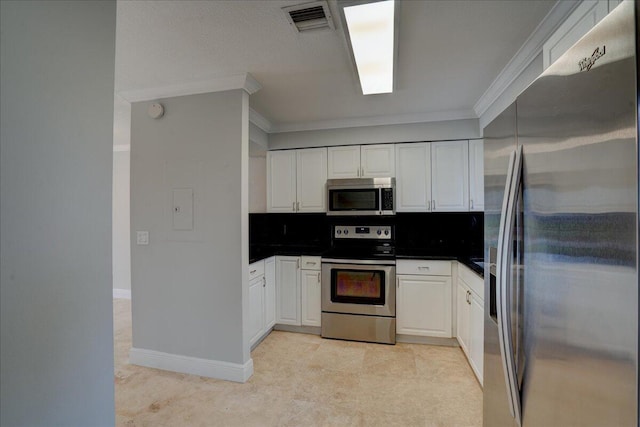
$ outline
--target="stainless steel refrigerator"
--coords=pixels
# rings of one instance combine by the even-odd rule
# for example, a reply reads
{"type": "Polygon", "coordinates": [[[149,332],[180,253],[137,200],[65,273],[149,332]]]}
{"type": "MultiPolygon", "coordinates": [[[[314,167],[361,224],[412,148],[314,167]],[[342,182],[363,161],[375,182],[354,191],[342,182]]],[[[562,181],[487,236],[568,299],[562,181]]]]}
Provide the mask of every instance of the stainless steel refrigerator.
{"type": "Polygon", "coordinates": [[[506,110],[484,129],[485,201],[485,293],[484,400],[484,427],[517,426],[532,427],[573,426],[638,426],[638,61],[638,5],[628,1],[622,3],[526,89],[506,110]]]}

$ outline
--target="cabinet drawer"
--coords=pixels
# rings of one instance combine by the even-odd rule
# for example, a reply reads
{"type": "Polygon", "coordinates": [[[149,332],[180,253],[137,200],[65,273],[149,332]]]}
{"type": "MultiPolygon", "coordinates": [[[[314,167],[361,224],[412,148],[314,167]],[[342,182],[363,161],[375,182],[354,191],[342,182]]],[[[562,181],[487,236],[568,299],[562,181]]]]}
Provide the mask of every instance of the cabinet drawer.
{"type": "Polygon", "coordinates": [[[458,277],[462,279],[463,282],[467,284],[470,289],[482,300],[484,300],[484,278],[479,275],[463,264],[459,262],[458,267],[458,277]]]}
{"type": "Polygon", "coordinates": [[[253,280],[253,279],[264,275],[264,260],[263,260],[255,262],[249,265],[249,281],[253,280]]]}
{"type": "Polygon", "coordinates": [[[451,276],[451,261],[414,260],[397,260],[396,269],[397,274],[419,275],[451,276]]]}
{"type": "Polygon", "coordinates": [[[320,270],[321,268],[321,257],[313,256],[301,256],[301,269],[306,270],[320,270]]]}

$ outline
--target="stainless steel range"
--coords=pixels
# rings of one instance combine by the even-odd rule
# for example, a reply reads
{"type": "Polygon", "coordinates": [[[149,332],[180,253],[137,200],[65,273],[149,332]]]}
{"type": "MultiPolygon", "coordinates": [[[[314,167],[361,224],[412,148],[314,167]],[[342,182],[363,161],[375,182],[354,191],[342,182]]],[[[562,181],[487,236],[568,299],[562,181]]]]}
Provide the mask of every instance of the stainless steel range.
{"type": "Polygon", "coordinates": [[[396,316],[395,269],[395,251],[393,226],[389,225],[346,226],[335,224],[332,228],[332,249],[322,258],[322,337],[360,341],[395,344],[396,316]]]}

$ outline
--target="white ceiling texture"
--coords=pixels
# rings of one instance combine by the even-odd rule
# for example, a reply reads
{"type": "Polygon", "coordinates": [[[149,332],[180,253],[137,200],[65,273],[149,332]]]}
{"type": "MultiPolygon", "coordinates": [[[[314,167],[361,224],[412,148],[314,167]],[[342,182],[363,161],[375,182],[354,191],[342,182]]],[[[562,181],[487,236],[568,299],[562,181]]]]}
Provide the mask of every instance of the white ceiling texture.
{"type": "MultiPolygon", "coordinates": [[[[477,103],[503,69],[519,50],[553,7],[556,0],[449,1],[401,0],[395,92],[388,94],[362,96],[346,45],[339,18],[337,0],[328,0],[336,28],[297,33],[288,23],[282,8],[309,1],[260,0],[204,1],[119,1],[117,6],[116,93],[206,81],[249,72],[263,87],[250,97],[250,107],[267,120],[260,126],[271,132],[324,128],[350,120],[354,124],[374,118],[380,123],[402,123],[478,117],[477,103]]],[[[116,102],[116,122],[122,117],[116,102]]]]}

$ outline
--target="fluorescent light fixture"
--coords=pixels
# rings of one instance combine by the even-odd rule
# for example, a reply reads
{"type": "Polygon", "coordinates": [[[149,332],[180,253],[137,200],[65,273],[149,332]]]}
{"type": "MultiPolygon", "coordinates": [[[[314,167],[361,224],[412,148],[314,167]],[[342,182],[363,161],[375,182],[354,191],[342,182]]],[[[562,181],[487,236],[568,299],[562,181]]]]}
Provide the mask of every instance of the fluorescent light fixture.
{"type": "Polygon", "coordinates": [[[348,29],[353,54],[360,80],[363,95],[385,93],[391,93],[393,89],[394,45],[394,0],[385,0],[376,2],[344,7],[344,14],[348,29]]]}

